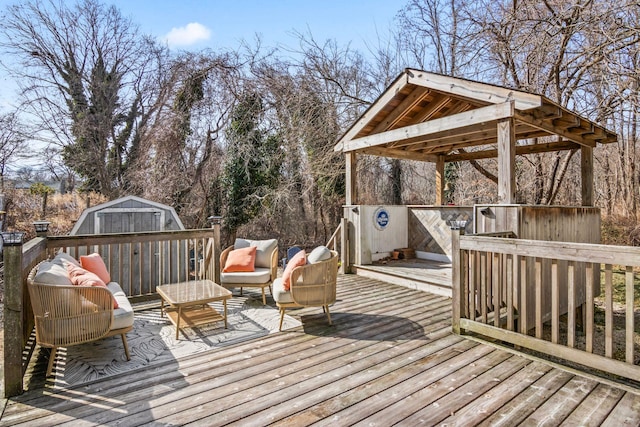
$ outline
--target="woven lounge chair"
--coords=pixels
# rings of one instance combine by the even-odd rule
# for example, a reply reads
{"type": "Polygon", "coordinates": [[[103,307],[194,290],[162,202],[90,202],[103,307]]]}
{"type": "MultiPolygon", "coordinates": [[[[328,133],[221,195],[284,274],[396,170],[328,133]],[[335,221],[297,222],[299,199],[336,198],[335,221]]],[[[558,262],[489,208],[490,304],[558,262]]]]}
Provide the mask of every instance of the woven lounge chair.
{"type": "Polygon", "coordinates": [[[254,271],[246,272],[221,272],[220,277],[220,283],[223,287],[230,288],[240,288],[240,295],[242,295],[243,288],[260,288],[262,292],[262,300],[264,305],[266,305],[266,299],[265,288],[269,288],[272,295],[271,285],[277,276],[278,262],[278,251],[277,240],[273,239],[267,240],[258,240],[236,239],[234,245],[223,250],[220,256],[220,265],[223,270],[227,263],[227,259],[231,250],[255,246],[257,247],[255,262],[255,267],[254,271]]]}
{"type": "Polygon", "coordinates": [[[284,290],[282,277],[274,280],[273,288],[274,298],[280,310],[280,321],[279,328],[281,331],[286,308],[312,307],[322,307],[327,316],[329,325],[333,324],[330,316],[329,305],[334,303],[336,299],[336,291],[338,264],[338,252],[326,250],[330,253],[330,258],[316,262],[309,256],[311,263],[293,268],[291,273],[290,290],[284,290]]]}

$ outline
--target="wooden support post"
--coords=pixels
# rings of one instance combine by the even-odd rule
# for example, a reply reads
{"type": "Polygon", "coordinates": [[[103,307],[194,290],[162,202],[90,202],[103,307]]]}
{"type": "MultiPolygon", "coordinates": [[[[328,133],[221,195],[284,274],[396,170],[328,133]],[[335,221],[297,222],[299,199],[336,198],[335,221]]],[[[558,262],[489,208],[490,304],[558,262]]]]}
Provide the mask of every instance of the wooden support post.
{"type": "Polygon", "coordinates": [[[357,160],[355,151],[345,153],[346,167],[346,185],[345,204],[348,205],[357,204],[358,197],[357,192],[357,160]]]}
{"type": "Polygon", "coordinates": [[[221,270],[220,261],[221,248],[220,235],[221,224],[218,222],[213,224],[214,234],[214,251],[213,255],[214,259],[214,282],[220,284],[220,274],[221,270]]]}
{"type": "Polygon", "coordinates": [[[593,147],[583,146],[581,148],[581,184],[582,206],[594,206],[594,184],[593,161],[593,147]]]}
{"type": "Polygon", "coordinates": [[[516,203],[515,156],[516,151],[515,148],[516,139],[515,132],[515,126],[513,118],[498,121],[497,128],[498,162],[498,199],[500,204],[511,204],[516,203]]]}
{"type": "Polygon", "coordinates": [[[436,190],[435,205],[444,205],[445,203],[444,191],[445,185],[445,178],[444,174],[445,170],[445,164],[444,155],[438,155],[436,165],[436,177],[435,181],[436,185],[436,190]]]}
{"type": "Polygon", "coordinates": [[[24,308],[22,268],[22,256],[23,248],[22,243],[5,243],[3,247],[4,275],[4,392],[4,398],[18,395],[23,393],[23,366],[22,355],[24,347],[23,338],[24,321],[23,316],[24,308]]]}
{"type": "Polygon", "coordinates": [[[463,292],[463,282],[464,278],[462,274],[463,268],[463,254],[460,248],[460,236],[464,234],[464,228],[452,228],[452,313],[452,332],[456,334],[461,334],[460,321],[462,310],[466,296],[463,292]]]}

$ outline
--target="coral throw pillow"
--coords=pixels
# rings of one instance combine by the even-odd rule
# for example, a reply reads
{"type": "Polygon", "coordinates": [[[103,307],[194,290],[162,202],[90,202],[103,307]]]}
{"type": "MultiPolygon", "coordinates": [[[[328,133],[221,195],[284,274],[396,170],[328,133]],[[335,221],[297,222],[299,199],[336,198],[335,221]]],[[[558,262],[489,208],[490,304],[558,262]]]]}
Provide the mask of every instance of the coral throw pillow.
{"type": "MultiPolygon", "coordinates": [[[[108,290],[106,284],[95,274],[82,268],[83,267],[78,267],[70,263],[65,263],[70,279],[73,285],[77,286],[92,287],[102,287],[108,290]]],[[[114,297],[113,299],[114,309],[118,308],[118,304],[114,297]]]]}
{"type": "Polygon", "coordinates": [[[231,250],[228,255],[223,271],[224,273],[235,272],[251,272],[255,271],[256,246],[231,250]]]}
{"type": "Polygon", "coordinates": [[[101,256],[97,252],[89,255],[80,257],[80,263],[82,268],[97,275],[105,284],[111,282],[111,278],[106,266],[101,256]]]}
{"type": "Polygon", "coordinates": [[[283,273],[283,286],[286,291],[290,291],[291,281],[291,275],[293,270],[297,267],[305,265],[307,262],[305,250],[301,250],[288,262],[285,269],[283,273]]]}

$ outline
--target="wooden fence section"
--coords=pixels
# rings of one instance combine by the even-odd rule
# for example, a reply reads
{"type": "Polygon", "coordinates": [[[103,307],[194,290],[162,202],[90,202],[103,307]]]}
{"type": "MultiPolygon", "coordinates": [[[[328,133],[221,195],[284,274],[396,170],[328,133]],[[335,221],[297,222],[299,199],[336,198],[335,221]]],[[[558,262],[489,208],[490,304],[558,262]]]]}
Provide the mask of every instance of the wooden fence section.
{"type": "Polygon", "coordinates": [[[5,288],[4,333],[5,349],[3,357],[4,367],[4,397],[19,395],[23,390],[23,377],[33,346],[28,345],[34,326],[34,319],[27,287],[27,277],[31,269],[41,261],[52,257],[60,249],[76,257],[97,251],[105,260],[113,281],[118,281],[129,298],[134,301],[140,299],[157,298],[155,288],[162,284],[199,278],[207,278],[219,283],[220,226],[214,224],[214,228],[177,231],[151,232],[75,236],[39,237],[20,245],[4,247],[4,284],[5,288]]]}
{"type": "Polygon", "coordinates": [[[177,231],[152,232],[51,237],[47,238],[47,248],[50,254],[58,250],[62,250],[77,258],[90,253],[99,253],[107,264],[112,280],[119,283],[129,298],[133,298],[154,295],[157,286],[168,283],[172,283],[200,278],[208,278],[219,282],[219,268],[216,273],[218,251],[213,248],[220,247],[215,241],[215,232],[214,228],[177,231]]]}
{"type": "Polygon", "coordinates": [[[467,237],[454,229],[453,234],[454,257],[453,262],[453,328],[456,333],[472,332],[510,343],[640,382],[639,354],[637,346],[640,341],[634,317],[639,308],[634,295],[635,270],[640,266],[640,248],[578,243],[555,242],[471,235],[467,237]],[[623,291],[617,291],[613,277],[614,270],[624,271],[623,291]],[[545,298],[545,290],[549,291],[549,298],[545,298]],[[604,281],[599,279],[602,270],[604,281]],[[618,304],[613,299],[616,292],[618,304]]]}

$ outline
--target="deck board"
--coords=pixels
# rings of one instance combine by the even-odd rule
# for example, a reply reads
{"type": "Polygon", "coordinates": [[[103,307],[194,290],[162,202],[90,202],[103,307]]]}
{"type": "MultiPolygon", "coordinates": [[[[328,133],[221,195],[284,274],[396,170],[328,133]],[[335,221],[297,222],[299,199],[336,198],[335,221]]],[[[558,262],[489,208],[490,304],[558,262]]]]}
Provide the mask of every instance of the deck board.
{"type": "Polygon", "coordinates": [[[443,423],[449,425],[505,425],[546,423],[550,425],[619,425],[640,423],[640,396],[635,393],[534,360],[451,334],[450,299],[372,279],[350,275],[339,277],[338,300],[331,308],[334,327],[326,325],[326,317],[319,308],[289,310],[289,314],[302,319],[303,326],[248,341],[68,389],[37,388],[9,400],[0,420],[0,425],[136,425],[280,425],[284,426],[325,425],[430,425],[443,423]]]}

